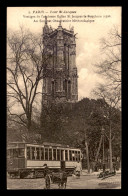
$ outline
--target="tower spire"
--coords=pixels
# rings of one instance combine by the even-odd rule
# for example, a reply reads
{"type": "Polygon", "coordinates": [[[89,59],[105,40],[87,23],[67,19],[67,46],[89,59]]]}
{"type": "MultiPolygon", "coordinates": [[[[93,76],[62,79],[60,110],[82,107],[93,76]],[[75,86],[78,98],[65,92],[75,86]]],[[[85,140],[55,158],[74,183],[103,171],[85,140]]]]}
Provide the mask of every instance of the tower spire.
{"type": "Polygon", "coordinates": [[[47,16],[45,16],[45,24],[43,28],[43,33],[44,35],[49,33],[49,28],[47,24],[47,16]]]}
{"type": "Polygon", "coordinates": [[[61,26],[61,19],[59,22],[59,26],[61,26]]]}
{"type": "Polygon", "coordinates": [[[45,24],[47,24],[47,16],[45,16],[45,24]]]}

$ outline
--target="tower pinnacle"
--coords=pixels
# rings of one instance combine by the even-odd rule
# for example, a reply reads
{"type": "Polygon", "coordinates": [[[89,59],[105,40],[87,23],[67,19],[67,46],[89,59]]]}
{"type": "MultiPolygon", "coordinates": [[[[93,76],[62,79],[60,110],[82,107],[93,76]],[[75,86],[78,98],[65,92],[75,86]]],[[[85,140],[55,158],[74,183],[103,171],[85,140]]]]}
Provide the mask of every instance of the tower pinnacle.
{"type": "Polygon", "coordinates": [[[61,26],[61,19],[59,22],[59,26],[61,26]]]}
{"type": "Polygon", "coordinates": [[[49,33],[49,28],[47,24],[47,16],[45,16],[45,24],[43,28],[43,34],[45,35],[49,33]]]}
{"type": "Polygon", "coordinates": [[[47,24],[47,16],[45,16],[45,24],[47,24]]]}

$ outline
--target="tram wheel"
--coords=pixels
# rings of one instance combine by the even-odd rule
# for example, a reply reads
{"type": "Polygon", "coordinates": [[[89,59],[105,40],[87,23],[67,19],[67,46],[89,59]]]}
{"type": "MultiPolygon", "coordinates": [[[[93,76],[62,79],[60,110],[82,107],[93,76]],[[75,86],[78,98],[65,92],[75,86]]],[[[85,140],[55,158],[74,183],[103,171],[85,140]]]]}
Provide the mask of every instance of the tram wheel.
{"type": "Polygon", "coordinates": [[[24,177],[23,173],[20,174],[20,179],[23,179],[24,177]]]}
{"type": "Polygon", "coordinates": [[[21,171],[20,170],[20,175],[19,173],[20,179],[24,179],[25,175],[25,172],[21,171]]]}
{"type": "Polygon", "coordinates": [[[15,175],[14,174],[10,174],[10,177],[11,179],[14,178],[15,175]]]}

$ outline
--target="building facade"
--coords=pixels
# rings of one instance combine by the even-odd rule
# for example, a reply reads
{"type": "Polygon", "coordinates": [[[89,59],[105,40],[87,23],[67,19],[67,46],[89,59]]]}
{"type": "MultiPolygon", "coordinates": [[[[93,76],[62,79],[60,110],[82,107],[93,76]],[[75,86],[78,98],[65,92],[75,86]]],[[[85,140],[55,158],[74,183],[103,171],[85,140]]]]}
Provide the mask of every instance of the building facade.
{"type": "Polygon", "coordinates": [[[51,26],[49,27],[47,23],[47,17],[45,17],[45,24],[43,28],[43,52],[42,56],[44,69],[43,67],[43,87],[42,91],[43,93],[42,98],[42,102],[43,104],[47,104],[55,102],[76,102],[78,99],[78,79],[76,63],[76,45],[74,32],[73,27],[69,30],[63,28],[61,24],[61,21],[57,29],[53,30],[51,26]]]}

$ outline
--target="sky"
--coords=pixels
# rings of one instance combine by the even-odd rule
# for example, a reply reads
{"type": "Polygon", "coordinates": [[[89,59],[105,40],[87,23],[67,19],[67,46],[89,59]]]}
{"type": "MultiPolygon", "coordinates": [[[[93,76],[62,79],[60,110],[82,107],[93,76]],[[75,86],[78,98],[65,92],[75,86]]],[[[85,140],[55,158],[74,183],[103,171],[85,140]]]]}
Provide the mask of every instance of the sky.
{"type": "Polygon", "coordinates": [[[121,7],[7,7],[7,29],[10,29],[14,31],[19,29],[19,26],[22,25],[30,29],[31,32],[36,33],[42,33],[42,29],[44,25],[44,17],[47,16],[48,20],[48,25],[51,25],[55,30],[59,24],[60,19],[63,28],[70,29],[73,25],[75,34],[77,33],[76,38],[77,36],[76,43],[76,64],[78,71],[78,98],[79,100],[85,97],[90,98],[92,89],[97,85],[97,82],[102,82],[102,78],[94,72],[95,67],[94,66],[95,63],[100,61],[101,57],[100,48],[100,40],[102,37],[106,37],[108,33],[113,26],[118,26],[116,27],[121,28],[121,7]]]}

